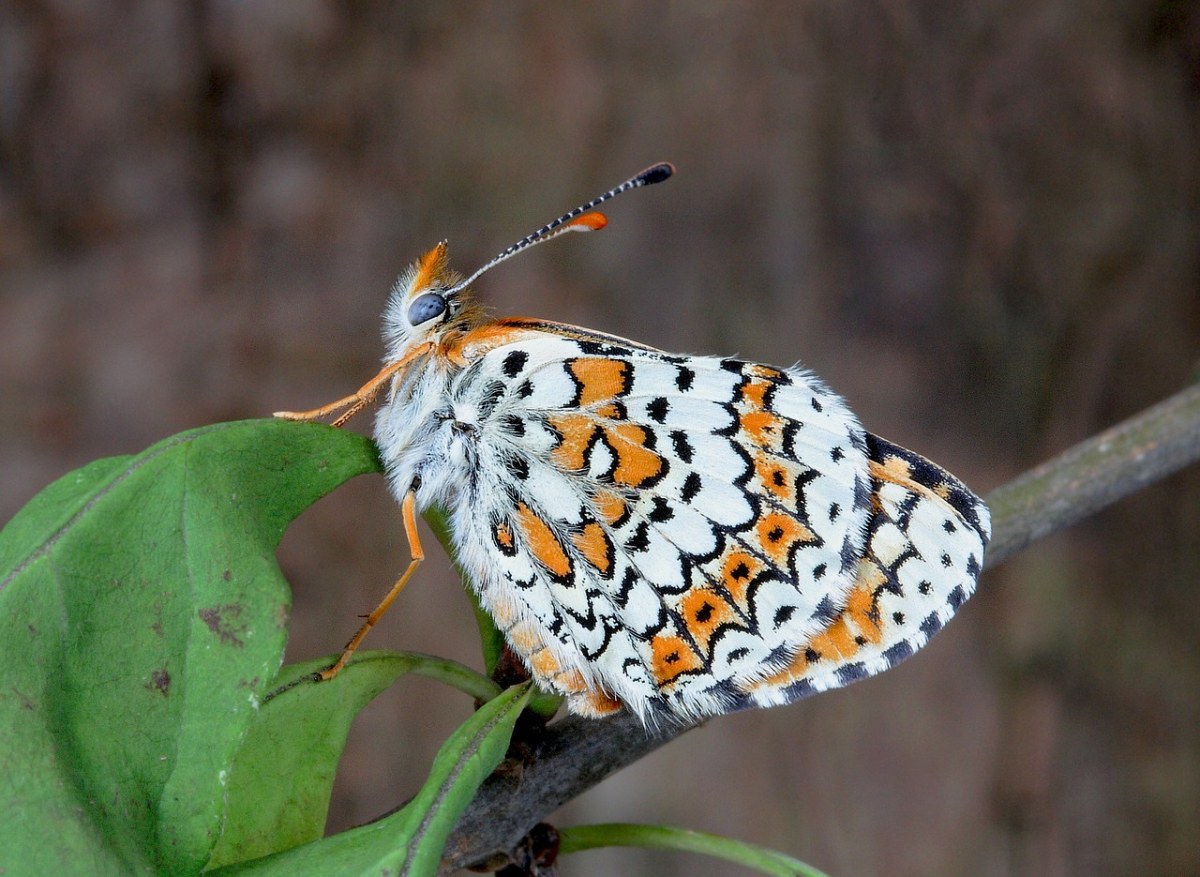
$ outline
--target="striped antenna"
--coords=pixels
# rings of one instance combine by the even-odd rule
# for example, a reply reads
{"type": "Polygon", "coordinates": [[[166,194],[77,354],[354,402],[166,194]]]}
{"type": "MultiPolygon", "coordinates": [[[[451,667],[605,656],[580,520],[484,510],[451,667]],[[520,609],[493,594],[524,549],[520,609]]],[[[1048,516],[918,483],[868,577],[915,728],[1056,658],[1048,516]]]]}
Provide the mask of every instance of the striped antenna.
{"type": "Polygon", "coordinates": [[[664,181],[674,173],[675,167],[669,163],[663,162],[649,167],[612,189],[588,202],[577,207],[510,246],[473,273],[470,277],[446,291],[450,295],[465,289],[487,271],[529,247],[545,242],[567,232],[600,230],[608,223],[603,213],[588,213],[597,206],[630,190],[664,181]]]}

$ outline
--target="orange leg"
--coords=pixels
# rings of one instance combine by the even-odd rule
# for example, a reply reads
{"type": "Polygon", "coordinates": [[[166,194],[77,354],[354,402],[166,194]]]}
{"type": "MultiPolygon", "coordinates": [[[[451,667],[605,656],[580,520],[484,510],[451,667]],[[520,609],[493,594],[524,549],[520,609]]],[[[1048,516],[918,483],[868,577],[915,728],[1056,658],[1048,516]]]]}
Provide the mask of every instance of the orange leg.
{"type": "Polygon", "coordinates": [[[273,416],[278,418],[299,421],[313,421],[345,409],[331,424],[335,427],[341,427],[375,399],[386,384],[400,371],[418,356],[428,352],[432,345],[426,342],[413,349],[400,359],[387,365],[375,376],[354,393],[318,408],[300,412],[282,411],[274,412],[273,416]]]}
{"type": "Polygon", "coordinates": [[[341,671],[359,646],[369,631],[386,612],[407,584],[416,569],[424,559],[424,553],[420,543],[416,526],[415,491],[410,488],[402,503],[402,510],[405,529],[410,548],[411,560],[407,568],[383,599],[367,617],[363,624],[345,647],[337,661],[332,665],[318,674],[320,680],[325,681],[331,679],[341,671]]]}

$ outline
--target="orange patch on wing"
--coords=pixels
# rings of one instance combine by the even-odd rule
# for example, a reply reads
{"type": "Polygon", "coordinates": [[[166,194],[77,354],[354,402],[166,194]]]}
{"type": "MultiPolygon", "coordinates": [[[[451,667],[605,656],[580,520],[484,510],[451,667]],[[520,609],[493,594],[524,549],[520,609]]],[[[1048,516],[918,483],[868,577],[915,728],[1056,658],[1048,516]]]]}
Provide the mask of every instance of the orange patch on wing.
{"type": "Polygon", "coordinates": [[[784,372],[774,367],[760,364],[752,364],[746,367],[746,373],[775,382],[783,381],[786,377],[784,372]]]}
{"type": "Polygon", "coordinates": [[[881,641],[883,634],[881,622],[874,598],[877,588],[884,583],[884,575],[877,565],[868,561],[863,561],[859,563],[857,582],[849,595],[844,613],[866,641],[874,644],[881,641]]]}
{"type": "Polygon", "coordinates": [[[575,668],[571,670],[561,671],[555,675],[551,681],[554,688],[562,692],[570,694],[578,693],[587,690],[587,683],[581,672],[575,668]]]}
{"type": "Polygon", "coordinates": [[[680,602],[679,609],[689,634],[705,652],[709,652],[709,643],[714,633],[722,625],[736,622],[737,618],[732,606],[721,596],[714,591],[703,588],[696,588],[686,593],[680,602]]]}
{"type": "Polygon", "coordinates": [[[591,522],[583,527],[581,531],[571,535],[572,542],[588,562],[604,576],[611,574],[613,562],[613,545],[602,525],[596,522],[591,522]]]}
{"type": "Polygon", "coordinates": [[[651,640],[652,660],[652,671],[659,686],[669,683],[685,672],[697,670],[703,668],[703,660],[688,643],[678,636],[670,634],[658,634],[651,640]]]}
{"type": "Polygon", "coordinates": [[[739,426],[742,433],[749,437],[759,447],[771,449],[776,449],[781,445],[785,422],[782,418],[771,412],[757,407],[739,414],[739,426]]]}
{"type": "Polygon", "coordinates": [[[530,657],[529,662],[532,673],[540,679],[549,679],[561,671],[561,665],[548,648],[543,648],[530,657]]]}
{"type": "Polygon", "coordinates": [[[780,458],[764,454],[756,454],[754,463],[757,479],[765,492],[773,496],[787,507],[793,509],[797,508],[797,497],[795,488],[796,474],[792,466],[780,458]]]}
{"type": "Polygon", "coordinates": [[[812,662],[807,658],[807,650],[802,648],[794,655],[789,663],[770,675],[765,677],[757,682],[756,686],[771,688],[782,687],[803,676],[812,662]]]}
{"type": "Polygon", "coordinates": [[[622,701],[598,689],[590,689],[583,693],[570,698],[570,708],[573,713],[587,717],[598,718],[614,714],[622,709],[624,705],[622,701]]]}
{"type": "Polygon", "coordinates": [[[805,675],[811,665],[823,660],[844,661],[854,657],[865,643],[877,644],[882,640],[883,631],[874,606],[875,589],[884,582],[883,572],[873,563],[864,560],[859,566],[856,584],[850,593],[845,607],[824,631],[812,637],[805,647],[797,652],[787,666],[761,681],[763,686],[772,687],[785,685],[805,675]]]}
{"type": "Polygon", "coordinates": [[[445,338],[439,349],[440,354],[463,366],[493,349],[499,347],[535,336],[535,333],[523,328],[503,325],[496,323],[486,323],[464,333],[452,333],[445,338]]]}
{"type": "MultiPolygon", "coordinates": [[[[951,491],[949,484],[944,481],[932,487],[913,478],[911,464],[899,456],[889,456],[882,463],[871,459],[868,463],[869,474],[876,480],[896,484],[912,492],[922,496],[935,496],[944,501],[950,502],[951,491]]],[[[877,510],[879,506],[877,492],[873,496],[873,502],[877,510]]]]}
{"type": "Polygon", "coordinates": [[[762,561],[744,550],[734,548],[726,552],[721,564],[721,580],[723,585],[743,610],[748,610],[747,593],[750,583],[767,567],[762,561]]]}
{"type": "Polygon", "coordinates": [[[557,464],[568,471],[578,471],[584,469],[586,465],[585,454],[599,428],[591,416],[575,413],[573,414],[554,414],[546,418],[551,427],[557,431],[561,437],[561,442],[552,450],[552,456],[557,464]]]}
{"type": "Polygon", "coordinates": [[[766,408],[766,395],[772,386],[769,382],[762,380],[754,380],[746,383],[741,389],[741,398],[754,407],[760,409],[766,408]]]}
{"type": "Polygon", "coordinates": [[[888,456],[882,463],[874,460],[869,461],[869,471],[872,477],[913,489],[919,489],[919,485],[912,479],[911,468],[908,462],[898,456],[888,456]]]}
{"type": "Polygon", "coordinates": [[[515,606],[512,602],[502,599],[493,599],[488,611],[496,623],[497,627],[502,631],[506,631],[516,623],[516,611],[515,606]]]}
{"type": "Polygon", "coordinates": [[[789,664],[773,674],[761,680],[761,684],[767,687],[774,687],[786,685],[804,676],[808,671],[810,666],[824,660],[838,662],[849,659],[858,651],[859,647],[843,616],[839,615],[824,632],[816,635],[802,648],[795,654],[789,664]]]}
{"type": "Polygon", "coordinates": [[[497,542],[500,547],[507,550],[512,549],[514,544],[512,532],[507,523],[502,522],[496,526],[494,533],[497,542]]]}
{"type": "Polygon", "coordinates": [[[608,419],[622,419],[623,415],[621,408],[614,402],[610,402],[594,410],[595,416],[608,419]]]}
{"type": "Polygon", "coordinates": [[[755,525],[756,535],[764,552],[778,565],[783,566],[788,560],[792,547],[797,543],[814,541],[816,536],[795,518],[781,512],[771,512],[760,516],[755,525]]]}
{"type": "Polygon", "coordinates": [[[645,446],[650,434],[645,428],[637,424],[625,422],[605,429],[606,436],[618,462],[612,478],[618,483],[632,487],[639,487],[662,473],[665,463],[655,452],[645,446]]]}
{"type": "Polygon", "coordinates": [[[512,649],[521,655],[528,656],[542,647],[543,643],[539,630],[532,622],[526,621],[512,627],[505,633],[505,637],[512,649]]]}
{"type": "Polygon", "coordinates": [[[519,503],[516,510],[518,525],[524,536],[527,546],[540,563],[554,575],[562,577],[571,574],[571,563],[565,549],[549,526],[524,504],[519,503]]]}
{"type": "Polygon", "coordinates": [[[600,402],[605,402],[628,392],[631,379],[630,375],[631,365],[623,360],[596,357],[571,360],[568,364],[568,368],[579,385],[579,406],[584,407],[600,402]]]}
{"type": "Polygon", "coordinates": [[[847,624],[844,615],[840,615],[824,632],[813,637],[810,641],[808,647],[815,651],[823,658],[835,658],[843,660],[853,657],[859,649],[859,645],[855,640],[854,635],[847,624]]]}
{"type": "Polygon", "coordinates": [[[607,491],[597,492],[593,499],[593,504],[596,512],[603,521],[611,526],[624,518],[628,511],[625,501],[616,493],[607,491]]]}

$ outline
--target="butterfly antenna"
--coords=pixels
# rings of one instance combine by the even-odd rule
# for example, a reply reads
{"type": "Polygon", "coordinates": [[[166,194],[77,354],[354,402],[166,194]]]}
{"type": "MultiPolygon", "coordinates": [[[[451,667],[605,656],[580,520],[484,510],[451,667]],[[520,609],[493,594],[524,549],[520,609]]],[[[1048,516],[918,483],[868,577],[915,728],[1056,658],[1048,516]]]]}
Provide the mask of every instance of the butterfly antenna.
{"type": "Polygon", "coordinates": [[[672,164],[664,162],[649,167],[612,189],[563,215],[505,249],[463,281],[455,285],[447,294],[458,292],[466,288],[487,271],[529,247],[548,241],[566,232],[599,230],[607,224],[607,218],[601,213],[588,213],[597,206],[630,190],[662,182],[671,176],[675,170],[672,164]]]}

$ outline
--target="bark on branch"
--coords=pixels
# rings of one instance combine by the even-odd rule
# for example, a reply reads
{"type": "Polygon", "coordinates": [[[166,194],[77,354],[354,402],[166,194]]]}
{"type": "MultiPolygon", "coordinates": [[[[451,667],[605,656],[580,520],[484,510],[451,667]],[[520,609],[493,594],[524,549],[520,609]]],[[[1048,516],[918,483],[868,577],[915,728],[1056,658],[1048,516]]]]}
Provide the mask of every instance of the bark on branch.
{"type": "MultiPolygon", "coordinates": [[[[988,548],[985,568],[992,568],[1039,539],[1064,528],[1200,459],[1200,385],[1195,385],[1120,424],[1085,441],[990,493],[986,498],[993,514],[993,539],[988,548]]],[[[517,774],[490,776],[459,823],[446,848],[442,874],[482,860],[494,852],[512,849],[531,827],[555,809],[617,771],[690,729],[686,726],[665,729],[650,735],[635,717],[624,715],[603,721],[568,718],[549,727],[531,755],[529,765],[517,774]]]]}

